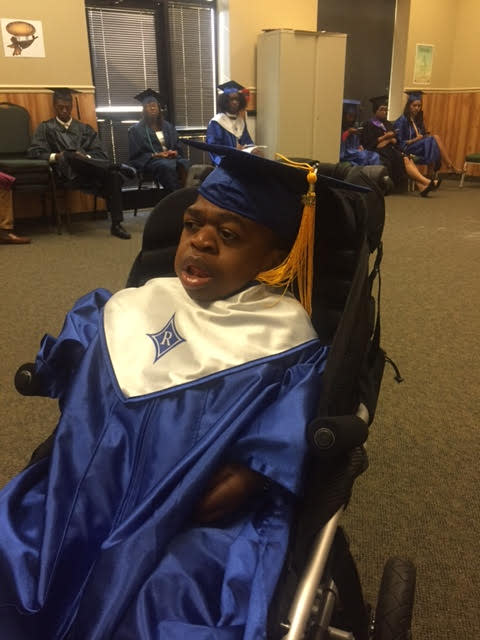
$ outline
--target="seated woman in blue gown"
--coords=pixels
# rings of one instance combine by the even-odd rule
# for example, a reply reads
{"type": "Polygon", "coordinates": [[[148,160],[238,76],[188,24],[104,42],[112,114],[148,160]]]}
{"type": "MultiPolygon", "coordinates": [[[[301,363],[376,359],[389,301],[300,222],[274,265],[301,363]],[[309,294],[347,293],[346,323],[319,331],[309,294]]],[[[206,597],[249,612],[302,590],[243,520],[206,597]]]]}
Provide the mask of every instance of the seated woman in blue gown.
{"type": "Polygon", "coordinates": [[[157,92],[147,89],[134,97],[143,104],[143,116],[141,121],[128,130],[129,163],[141,172],[148,172],[163,185],[164,189],[169,193],[181,188],[185,173],[190,163],[183,155],[178,143],[178,136],[174,126],[169,122],[164,120],[160,105],[161,97],[157,92]]]}
{"type": "Polygon", "coordinates": [[[196,144],[199,148],[224,156],[221,165],[202,182],[197,200],[184,212],[183,228],[175,258],[176,277],[155,278],[138,288],[128,288],[113,294],[101,288],[79,299],[67,316],[59,337],[44,336],[35,365],[38,393],[59,399],[61,413],[49,454],[36,456],[32,463],[0,491],[0,626],[2,638],[20,640],[85,640],[123,638],[142,640],[255,640],[265,637],[267,611],[285,557],[295,497],[301,492],[303,463],[306,452],[305,426],[315,416],[328,349],[320,343],[310,320],[311,288],[307,256],[313,256],[315,196],[321,208],[328,189],[362,188],[319,175],[305,206],[301,200],[307,189],[307,172],[232,149],[196,144]],[[285,288],[295,276],[303,293],[299,303],[285,288]]]}
{"type": "Polygon", "coordinates": [[[371,165],[377,165],[381,164],[380,157],[377,152],[365,149],[361,144],[360,137],[362,128],[357,126],[359,105],[361,101],[344,99],[343,101],[342,130],[340,152],[340,161],[362,166],[371,165]]]}
{"type": "MultiPolygon", "coordinates": [[[[253,141],[248,131],[245,115],[248,91],[243,86],[232,80],[218,86],[218,90],[221,92],[218,97],[218,112],[210,121],[207,128],[206,137],[207,144],[217,144],[239,149],[243,149],[248,145],[254,145],[253,141]]],[[[218,165],[220,161],[220,157],[216,154],[210,154],[214,164],[218,165]]]]}
{"type": "Polygon", "coordinates": [[[422,103],[422,98],[423,92],[419,91],[409,91],[403,114],[395,121],[394,126],[397,132],[397,136],[400,147],[404,153],[411,155],[417,156],[416,163],[427,165],[435,172],[439,170],[443,162],[449,171],[459,173],[459,170],[455,168],[443,142],[437,134],[429,135],[426,130],[423,116],[422,103]]]}

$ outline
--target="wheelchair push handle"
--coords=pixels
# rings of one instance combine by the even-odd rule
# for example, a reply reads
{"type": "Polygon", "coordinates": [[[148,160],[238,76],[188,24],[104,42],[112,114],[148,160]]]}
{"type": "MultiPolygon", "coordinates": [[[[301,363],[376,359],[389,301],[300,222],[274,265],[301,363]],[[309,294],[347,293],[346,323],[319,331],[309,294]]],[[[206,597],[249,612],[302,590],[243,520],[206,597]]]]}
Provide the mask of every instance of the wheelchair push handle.
{"type": "Polygon", "coordinates": [[[25,363],[20,366],[15,375],[14,382],[15,388],[21,395],[28,396],[32,396],[39,395],[40,389],[40,382],[39,378],[35,373],[35,367],[34,363],[25,363]]]}

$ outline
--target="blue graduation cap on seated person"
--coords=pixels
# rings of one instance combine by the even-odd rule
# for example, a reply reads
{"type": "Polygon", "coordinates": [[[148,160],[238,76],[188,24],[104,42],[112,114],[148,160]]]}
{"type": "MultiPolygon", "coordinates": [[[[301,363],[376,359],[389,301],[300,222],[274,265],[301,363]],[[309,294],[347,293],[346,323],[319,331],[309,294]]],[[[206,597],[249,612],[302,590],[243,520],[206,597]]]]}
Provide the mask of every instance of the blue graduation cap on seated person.
{"type": "Polygon", "coordinates": [[[359,109],[361,102],[360,100],[347,99],[343,99],[343,112],[354,112],[356,113],[359,109]]]}
{"type": "Polygon", "coordinates": [[[321,197],[322,188],[346,189],[361,192],[369,192],[370,188],[351,184],[325,175],[317,175],[314,167],[304,163],[294,163],[285,158],[282,163],[226,146],[202,143],[194,140],[184,140],[189,145],[221,156],[221,163],[200,185],[198,193],[211,203],[268,227],[291,248],[286,260],[276,268],[258,275],[257,280],[272,286],[288,287],[295,279],[298,285],[300,301],[307,311],[311,314],[311,293],[313,273],[314,229],[316,206],[316,197],[321,197]]]}
{"type": "Polygon", "coordinates": [[[230,80],[226,82],[221,84],[217,88],[219,92],[227,94],[234,93],[247,92],[246,88],[233,80],[230,80]]]}
{"type": "Polygon", "coordinates": [[[165,100],[163,96],[158,92],[150,88],[149,88],[134,96],[134,99],[138,101],[143,105],[145,105],[151,102],[156,102],[160,105],[165,104],[165,100]]]}
{"type": "Polygon", "coordinates": [[[407,100],[407,102],[412,102],[416,100],[422,100],[423,92],[424,91],[418,90],[409,90],[404,92],[408,95],[407,100]]]}

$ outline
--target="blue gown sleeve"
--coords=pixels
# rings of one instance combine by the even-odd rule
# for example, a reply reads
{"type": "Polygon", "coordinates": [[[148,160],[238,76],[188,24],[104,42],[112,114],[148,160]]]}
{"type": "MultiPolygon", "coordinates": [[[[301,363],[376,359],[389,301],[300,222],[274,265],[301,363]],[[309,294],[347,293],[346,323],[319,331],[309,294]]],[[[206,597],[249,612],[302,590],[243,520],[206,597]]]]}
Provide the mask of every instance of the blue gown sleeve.
{"type": "Polygon", "coordinates": [[[322,377],[328,353],[328,347],[319,347],[315,353],[306,360],[290,367],[285,372],[280,385],[264,389],[259,400],[259,410],[246,431],[238,438],[228,455],[229,461],[243,464],[260,473],[294,494],[300,494],[302,485],[302,460],[306,453],[306,426],[314,418],[317,402],[322,389],[322,377]]]}
{"type": "MultiPolygon", "coordinates": [[[[220,144],[230,146],[232,147],[231,140],[226,137],[224,133],[228,135],[222,127],[215,121],[211,120],[208,125],[206,135],[206,144],[220,144]]],[[[215,154],[211,153],[209,154],[214,165],[218,166],[219,162],[220,164],[221,157],[215,154]]]]}
{"type": "Polygon", "coordinates": [[[249,133],[246,125],[245,124],[245,128],[239,140],[239,144],[244,145],[249,145],[254,144],[254,143],[249,133]]]}
{"type": "Polygon", "coordinates": [[[85,352],[91,342],[98,334],[103,307],[111,296],[110,292],[103,289],[97,289],[79,299],[67,315],[60,335],[56,338],[48,334],[43,337],[35,363],[35,372],[40,382],[41,395],[61,398],[85,352]]]}

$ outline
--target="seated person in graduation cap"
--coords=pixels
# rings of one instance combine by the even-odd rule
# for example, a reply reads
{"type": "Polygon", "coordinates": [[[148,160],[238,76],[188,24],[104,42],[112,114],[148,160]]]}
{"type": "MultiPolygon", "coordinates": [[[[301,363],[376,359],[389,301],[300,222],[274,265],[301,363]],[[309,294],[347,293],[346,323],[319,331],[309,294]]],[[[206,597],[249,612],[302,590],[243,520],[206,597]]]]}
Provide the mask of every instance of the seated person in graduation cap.
{"type": "MultiPolygon", "coordinates": [[[[207,128],[206,138],[207,144],[218,144],[238,149],[242,149],[249,145],[254,145],[253,141],[248,131],[246,121],[246,110],[248,91],[243,86],[232,80],[218,86],[220,93],[218,97],[218,112],[210,121],[207,128]]],[[[210,154],[213,162],[218,165],[221,158],[215,154],[210,154]]]]}
{"type": "MultiPolygon", "coordinates": [[[[295,495],[300,492],[306,443],[304,427],[314,416],[327,354],[310,321],[315,185],[304,207],[301,196],[307,192],[307,172],[235,150],[198,144],[200,148],[226,157],[200,186],[197,200],[185,211],[183,230],[174,260],[177,277],[152,279],[143,286],[114,293],[99,289],[80,299],[69,313],[59,338],[45,335],[35,364],[40,393],[60,399],[61,414],[49,458],[37,458],[0,492],[0,626],[3,636],[17,640],[112,638],[158,638],[254,640],[265,637],[267,610],[284,560],[295,495]],[[303,294],[299,303],[285,288],[295,277],[303,294]]],[[[316,197],[320,207],[328,188],[361,188],[317,175],[316,197]]]]}
{"type": "Polygon", "coordinates": [[[440,137],[436,134],[432,135],[427,134],[423,116],[422,101],[423,91],[407,91],[408,98],[403,113],[394,123],[394,127],[397,131],[397,136],[401,150],[406,153],[414,155],[418,158],[417,163],[427,165],[435,172],[439,170],[443,161],[449,171],[457,173],[460,171],[455,168],[446,148],[440,137]]]}
{"type": "Polygon", "coordinates": [[[180,177],[189,166],[189,161],[183,157],[178,142],[178,136],[174,126],[163,118],[161,107],[161,95],[151,89],[147,89],[134,97],[143,104],[143,116],[141,121],[130,128],[128,133],[129,161],[138,171],[151,173],[162,184],[165,190],[169,193],[181,188],[182,184],[180,177]]]}
{"type": "Polygon", "coordinates": [[[396,188],[400,190],[406,188],[409,177],[414,181],[422,197],[427,197],[431,191],[437,189],[440,184],[440,180],[431,180],[422,175],[413,161],[400,149],[394,125],[387,119],[388,107],[388,96],[379,96],[371,99],[374,116],[365,123],[361,138],[363,146],[367,149],[378,153],[382,164],[386,167],[390,177],[396,188]]]}
{"type": "Polygon", "coordinates": [[[122,239],[130,239],[130,235],[123,226],[122,193],[123,175],[130,178],[136,176],[133,167],[112,164],[102,148],[97,132],[89,125],[72,118],[72,110],[73,102],[71,89],[55,89],[53,95],[53,106],[56,114],[55,118],[42,122],[34,133],[28,152],[30,158],[49,160],[53,166],[57,182],[64,188],[75,189],[100,195],[106,199],[111,218],[111,234],[122,239]]]}
{"type": "Polygon", "coordinates": [[[360,136],[362,129],[356,125],[358,118],[358,113],[360,101],[343,99],[342,130],[340,152],[340,161],[362,166],[381,164],[379,156],[377,152],[364,149],[360,142],[360,136]]]}

